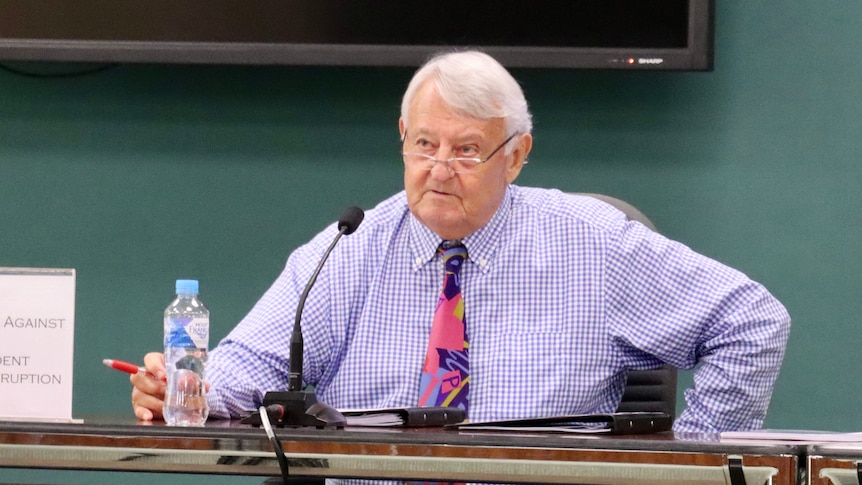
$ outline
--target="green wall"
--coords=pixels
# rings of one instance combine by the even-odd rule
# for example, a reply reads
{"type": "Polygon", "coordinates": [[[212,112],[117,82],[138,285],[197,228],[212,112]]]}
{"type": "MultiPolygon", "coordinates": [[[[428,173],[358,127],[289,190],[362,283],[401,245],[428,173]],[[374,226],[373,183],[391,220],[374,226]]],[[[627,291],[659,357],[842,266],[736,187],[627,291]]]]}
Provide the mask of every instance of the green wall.
{"type": "MultiPolygon", "coordinates": [[[[402,186],[396,125],[401,93],[413,69],[122,65],[88,75],[47,78],[28,77],[0,71],[0,266],[69,267],[78,269],[74,409],[75,416],[130,413],[127,376],[102,368],[102,357],[136,360],[161,344],[161,312],[172,297],[175,277],[199,277],[203,298],[212,311],[214,342],[244,315],[279,272],[289,252],[336,218],[347,205],[371,206],[402,186]]],[[[767,427],[862,430],[859,407],[862,387],[854,370],[862,368],[862,263],[859,256],[862,237],[862,71],[859,60],[862,3],[831,0],[796,2],[757,0],[717,5],[716,70],[710,73],[517,70],[535,116],[535,149],[518,183],[616,195],[641,207],[664,233],[739,269],[765,284],[787,307],[795,320],[783,371],[776,388],[767,427]]],[[[15,64],[17,68],[43,72],[68,71],[90,66],[15,64]]]]}

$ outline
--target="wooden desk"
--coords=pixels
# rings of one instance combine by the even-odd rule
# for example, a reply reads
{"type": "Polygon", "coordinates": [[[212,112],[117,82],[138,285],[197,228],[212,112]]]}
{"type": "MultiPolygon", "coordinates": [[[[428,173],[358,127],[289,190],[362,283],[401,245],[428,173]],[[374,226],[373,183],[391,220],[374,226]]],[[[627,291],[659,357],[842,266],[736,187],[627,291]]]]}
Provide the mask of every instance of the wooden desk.
{"type": "MultiPolygon", "coordinates": [[[[439,429],[352,428],[336,430],[278,428],[275,433],[283,443],[292,476],[347,478],[549,483],[642,484],[730,483],[727,464],[740,461],[748,484],[764,483],[770,475],[774,485],[797,485],[805,447],[783,444],[727,445],[710,436],[675,436],[669,433],[635,436],[611,436],[517,433],[439,429]]],[[[56,469],[176,472],[272,476],[281,475],[265,431],[232,422],[214,422],[203,428],[175,428],[159,425],[115,424],[95,422],[80,424],[56,424],[0,422],[0,467],[56,469]]]]}
{"type": "Polygon", "coordinates": [[[862,443],[833,443],[829,444],[809,445],[807,452],[807,466],[810,485],[858,485],[858,464],[862,462],[862,443]]]}

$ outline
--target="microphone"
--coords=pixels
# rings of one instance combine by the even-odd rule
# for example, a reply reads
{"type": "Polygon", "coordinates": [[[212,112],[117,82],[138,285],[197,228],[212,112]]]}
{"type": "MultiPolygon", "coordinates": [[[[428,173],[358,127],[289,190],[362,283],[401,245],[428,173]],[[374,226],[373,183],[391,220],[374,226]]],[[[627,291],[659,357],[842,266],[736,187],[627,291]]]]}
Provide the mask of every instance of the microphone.
{"type": "Polygon", "coordinates": [[[303,338],[301,330],[301,315],[308,295],[331,251],[342,236],[354,233],[364,217],[364,213],[359,207],[349,207],[342,215],[338,222],[338,228],[339,232],[326,251],[300,297],[297,307],[290,347],[290,361],[288,391],[298,391],[302,389],[303,347],[303,338]],[[300,356],[299,360],[293,357],[300,356]]]}
{"type": "MultiPolygon", "coordinates": [[[[304,426],[324,427],[329,426],[343,427],[346,423],[345,417],[335,409],[318,401],[315,392],[302,391],[303,356],[304,358],[303,339],[301,328],[301,315],[308,295],[329,255],[342,236],[354,233],[364,218],[364,213],[359,207],[349,207],[342,215],[338,222],[338,233],[324,254],[302,293],[298,302],[290,344],[290,361],[287,391],[271,391],[264,394],[263,407],[270,411],[267,417],[275,417],[276,425],[280,427],[289,426],[295,427],[304,426]],[[271,412],[279,408],[277,413],[271,412]]],[[[242,422],[259,426],[262,420],[258,412],[243,419],[242,422]]]]}

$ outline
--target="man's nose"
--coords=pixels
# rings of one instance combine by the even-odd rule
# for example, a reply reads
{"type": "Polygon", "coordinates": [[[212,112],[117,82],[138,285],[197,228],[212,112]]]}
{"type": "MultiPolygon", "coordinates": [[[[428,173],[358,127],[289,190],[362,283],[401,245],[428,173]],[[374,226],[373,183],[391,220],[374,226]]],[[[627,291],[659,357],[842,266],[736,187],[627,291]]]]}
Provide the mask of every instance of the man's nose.
{"type": "Polygon", "coordinates": [[[434,167],[431,168],[432,176],[441,180],[454,176],[454,173],[451,167],[447,161],[448,158],[453,157],[454,151],[452,147],[444,144],[441,144],[434,155],[435,159],[434,167]]]}
{"type": "Polygon", "coordinates": [[[440,180],[445,180],[455,175],[446,159],[436,158],[430,172],[433,179],[440,180]]]}

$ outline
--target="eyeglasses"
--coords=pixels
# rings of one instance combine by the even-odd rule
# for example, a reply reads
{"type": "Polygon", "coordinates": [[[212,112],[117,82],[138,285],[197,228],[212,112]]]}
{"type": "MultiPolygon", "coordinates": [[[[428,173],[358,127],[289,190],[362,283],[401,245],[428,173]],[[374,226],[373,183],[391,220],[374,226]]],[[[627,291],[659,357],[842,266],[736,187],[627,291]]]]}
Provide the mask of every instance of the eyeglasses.
{"type": "Polygon", "coordinates": [[[483,159],[475,158],[454,157],[442,160],[422,153],[412,152],[402,152],[403,159],[405,164],[418,169],[431,171],[438,162],[445,163],[452,173],[470,173],[476,170],[479,165],[488,161],[510,141],[520,133],[516,131],[504,141],[487,156],[483,159]]]}

